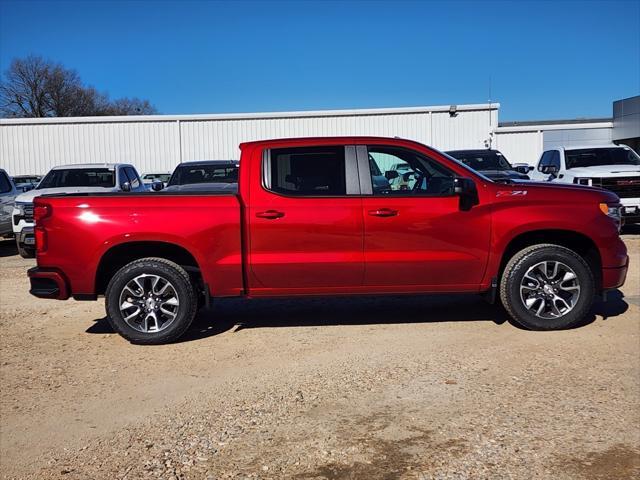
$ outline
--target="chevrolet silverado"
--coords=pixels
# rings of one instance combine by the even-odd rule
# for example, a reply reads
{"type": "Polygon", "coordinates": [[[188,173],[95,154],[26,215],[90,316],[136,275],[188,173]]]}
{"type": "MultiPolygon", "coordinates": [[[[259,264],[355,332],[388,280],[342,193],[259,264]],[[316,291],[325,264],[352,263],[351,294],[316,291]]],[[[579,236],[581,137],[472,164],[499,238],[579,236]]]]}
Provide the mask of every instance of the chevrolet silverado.
{"type": "Polygon", "coordinates": [[[490,301],[498,297],[516,323],[533,330],[566,329],[585,318],[596,295],[623,285],[629,263],[626,248],[619,236],[621,208],[619,198],[610,191],[582,186],[541,183],[496,183],[442,152],[415,142],[398,138],[344,137],[271,140],[241,144],[238,192],[181,192],[161,194],[83,194],[36,197],[34,210],[37,266],[28,271],[33,295],[44,298],[94,300],[104,294],[109,322],[114,330],[133,343],[160,344],[178,339],[188,328],[200,306],[212,304],[216,298],[238,296],[252,297],[322,295],[460,293],[484,294],[490,301]],[[394,189],[392,183],[372,181],[384,165],[405,165],[412,175],[411,189],[394,189]]]}

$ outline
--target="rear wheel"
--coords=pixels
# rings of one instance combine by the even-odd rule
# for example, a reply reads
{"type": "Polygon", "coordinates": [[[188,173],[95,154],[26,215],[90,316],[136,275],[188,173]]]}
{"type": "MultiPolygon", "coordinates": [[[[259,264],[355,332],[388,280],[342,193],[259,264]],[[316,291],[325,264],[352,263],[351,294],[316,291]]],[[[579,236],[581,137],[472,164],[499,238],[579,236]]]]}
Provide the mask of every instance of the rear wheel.
{"type": "Polygon", "coordinates": [[[567,248],[551,244],[541,244],[526,248],[515,254],[507,264],[502,276],[500,286],[500,298],[506,310],[519,325],[532,330],[551,330],[568,328],[578,323],[588,314],[594,299],[595,285],[593,274],[588,264],[575,252],[567,248]]]}
{"type": "Polygon", "coordinates": [[[175,263],[161,258],[144,258],[130,263],[120,269],[110,281],[105,294],[108,319],[114,330],[132,343],[145,344],[161,344],[175,341],[187,330],[194,318],[197,308],[197,298],[188,274],[184,269],[175,263]]]}

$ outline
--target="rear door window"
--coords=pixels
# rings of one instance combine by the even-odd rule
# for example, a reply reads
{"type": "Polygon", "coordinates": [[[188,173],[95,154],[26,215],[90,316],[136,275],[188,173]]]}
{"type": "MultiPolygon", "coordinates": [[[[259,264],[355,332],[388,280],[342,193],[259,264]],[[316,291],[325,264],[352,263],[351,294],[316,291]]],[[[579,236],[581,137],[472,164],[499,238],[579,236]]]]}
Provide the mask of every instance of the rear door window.
{"type": "Polygon", "coordinates": [[[310,147],[274,149],[270,150],[269,171],[264,173],[268,180],[265,186],[270,190],[276,193],[295,196],[339,196],[347,194],[345,146],[326,146],[324,147],[310,147]]]}

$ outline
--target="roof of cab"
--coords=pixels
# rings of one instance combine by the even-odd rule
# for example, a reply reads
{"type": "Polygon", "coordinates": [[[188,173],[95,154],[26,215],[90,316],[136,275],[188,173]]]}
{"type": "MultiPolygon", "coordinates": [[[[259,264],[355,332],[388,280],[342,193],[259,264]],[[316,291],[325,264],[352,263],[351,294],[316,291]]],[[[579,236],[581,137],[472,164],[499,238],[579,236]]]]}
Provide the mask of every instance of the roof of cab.
{"type": "Polygon", "coordinates": [[[85,163],[83,164],[77,164],[61,165],[55,166],[50,170],[67,169],[76,169],[95,168],[99,168],[114,169],[118,166],[133,166],[126,163],[85,163]]]}
{"type": "Polygon", "coordinates": [[[281,143],[294,143],[327,145],[333,142],[337,144],[359,144],[374,143],[376,144],[390,142],[407,142],[417,144],[421,143],[414,140],[398,137],[362,136],[329,136],[325,137],[299,137],[268,139],[240,143],[240,149],[251,146],[260,145],[267,145],[281,143]]]}

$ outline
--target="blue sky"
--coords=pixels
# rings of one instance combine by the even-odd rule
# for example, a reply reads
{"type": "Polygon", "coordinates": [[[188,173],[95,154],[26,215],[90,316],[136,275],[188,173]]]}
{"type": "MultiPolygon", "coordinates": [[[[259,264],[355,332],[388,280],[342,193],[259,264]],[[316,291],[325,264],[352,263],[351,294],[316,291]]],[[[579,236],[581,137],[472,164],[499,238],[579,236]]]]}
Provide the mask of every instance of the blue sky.
{"type": "Polygon", "coordinates": [[[12,58],[35,53],[77,69],[84,81],[113,96],[136,96],[150,99],[162,113],[199,113],[301,110],[479,103],[492,99],[501,103],[500,120],[515,120],[610,116],[612,100],[640,94],[640,1],[610,2],[303,2],[126,1],[40,2],[0,0],[0,66],[4,72],[12,58]]]}

